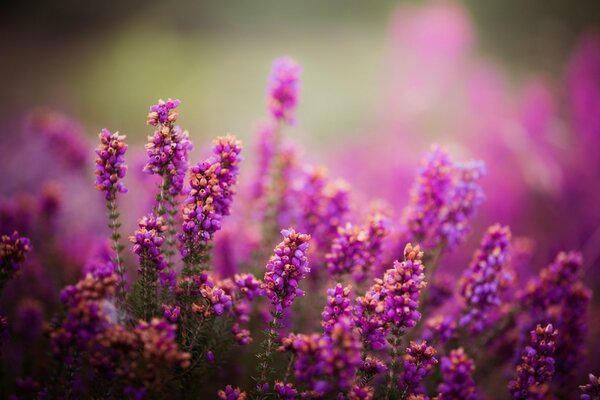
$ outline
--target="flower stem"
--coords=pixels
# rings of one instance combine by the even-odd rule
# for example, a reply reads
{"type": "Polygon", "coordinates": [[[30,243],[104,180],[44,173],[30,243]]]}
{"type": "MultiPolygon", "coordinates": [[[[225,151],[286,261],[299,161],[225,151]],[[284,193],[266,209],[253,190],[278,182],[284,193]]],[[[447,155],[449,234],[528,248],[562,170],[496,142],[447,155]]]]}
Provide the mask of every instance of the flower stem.
{"type": "Polygon", "coordinates": [[[401,353],[400,345],[401,343],[401,338],[404,332],[399,329],[395,327],[392,329],[390,342],[391,348],[389,353],[391,358],[389,368],[388,383],[385,390],[385,399],[388,400],[394,390],[394,385],[396,382],[396,378],[399,371],[399,357],[401,353]]]}
{"type": "Polygon", "coordinates": [[[119,221],[119,214],[116,199],[114,196],[107,202],[107,206],[109,221],[108,226],[111,231],[112,247],[115,253],[115,257],[114,260],[116,268],[116,272],[118,276],[118,280],[117,284],[118,288],[118,300],[122,305],[126,300],[125,279],[125,273],[121,255],[121,253],[124,247],[119,241],[121,237],[119,231],[121,224],[119,221]]]}
{"type": "Polygon", "coordinates": [[[266,332],[266,338],[262,345],[264,352],[258,355],[260,361],[258,367],[259,374],[258,385],[262,387],[263,384],[268,383],[272,370],[271,366],[273,357],[273,347],[278,340],[278,334],[277,330],[282,326],[279,321],[282,317],[282,313],[277,311],[271,313],[272,319],[269,324],[269,328],[266,332]]]}

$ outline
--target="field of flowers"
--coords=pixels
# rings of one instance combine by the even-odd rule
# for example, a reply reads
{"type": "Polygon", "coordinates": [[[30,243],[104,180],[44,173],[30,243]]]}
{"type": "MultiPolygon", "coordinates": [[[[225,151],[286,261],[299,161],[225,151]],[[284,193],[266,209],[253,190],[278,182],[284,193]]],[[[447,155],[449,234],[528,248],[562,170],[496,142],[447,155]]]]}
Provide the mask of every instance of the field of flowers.
{"type": "Polygon", "coordinates": [[[501,78],[501,66],[485,64],[473,54],[470,28],[456,7],[437,6],[399,13],[393,21],[389,77],[377,120],[369,131],[337,144],[323,164],[304,152],[292,132],[301,114],[303,68],[300,61],[286,56],[274,60],[266,82],[266,118],[256,126],[252,143],[243,143],[229,132],[206,143],[193,143],[180,118],[181,99],[164,98],[149,106],[148,115],[132,116],[147,123],[148,142],[138,147],[114,126],[102,129],[93,144],[77,119],[50,108],[34,109],[25,119],[22,132],[0,142],[3,187],[27,187],[28,191],[3,190],[0,200],[0,398],[19,399],[442,399],[600,399],[600,303],[592,296],[600,290],[600,38],[593,31],[579,39],[557,80],[534,77],[513,88],[501,78]],[[429,143],[432,113],[453,135],[452,143],[429,143]]]}

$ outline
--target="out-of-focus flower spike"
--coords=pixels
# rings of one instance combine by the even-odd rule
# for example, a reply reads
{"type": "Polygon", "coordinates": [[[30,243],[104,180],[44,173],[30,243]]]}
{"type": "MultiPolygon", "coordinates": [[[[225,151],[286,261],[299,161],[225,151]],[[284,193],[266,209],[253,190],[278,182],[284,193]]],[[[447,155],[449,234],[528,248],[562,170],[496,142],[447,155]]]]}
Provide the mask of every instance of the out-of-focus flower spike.
{"type": "Polygon", "coordinates": [[[509,268],[509,247],[511,239],[510,227],[497,224],[488,228],[481,241],[479,249],[475,252],[473,259],[460,282],[460,292],[465,304],[464,312],[460,322],[460,326],[469,326],[474,333],[480,332],[491,325],[489,319],[492,312],[499,309],[502,303],[502,295],[512,283],[514,277],[509,268]]]}
{"type": "Polygon", "coordinates": [[[273,119],[285,123],[293,123],[295,119],[295,112],[298,101],[300,86],[300,79],[301,67],[292,58],[286,57],[274,59],[268,81],[268,98],[267,105],[273,119]]]}
{"type": "Polygon", "coordinates": [[[589,383],[579,386],[580,390],[582,391],[582,395],[580,397],[581,400],[600,400],[600,378],[590,373],[588,376],[589,383]]]}
{"type": "Polygon", "coordinates": [[[33,249],[28,238],[20,236],[18,232],[14,231],[12,235],[2,235],[0,238],[0,290],[3,288],[7,281],[11,279],[15,276],[20,273],[21,267],[25,260],[27,254],[33,249]]]}
{"type": "Polygon", "coordinates": [[[530,332],[530,342],[524,351],[516,371],[516,379],[510,382],[509,387],[512,399],[515,400],[541,400],[547,398],[550,389],[548,384],[552,379],[555,369],[555,360],[553,356],[556,348],[555,340],[558,333],[550,323],[544,327],[540,325],[530,332]]]}
{"type": "Polygon", "coordinates": [[[451,351],[447,357],[442,357],[441,361],[442,381],[438,387],[439,394],[437,399],[442,400],[453,400],[457,399],[472,400],[476,400],[480,398],[476,388],[475,382],[473,378],[473,374],[475,370],[475,365],[473,361],[465,352],[463,348],[459,348],[451,351]]]}

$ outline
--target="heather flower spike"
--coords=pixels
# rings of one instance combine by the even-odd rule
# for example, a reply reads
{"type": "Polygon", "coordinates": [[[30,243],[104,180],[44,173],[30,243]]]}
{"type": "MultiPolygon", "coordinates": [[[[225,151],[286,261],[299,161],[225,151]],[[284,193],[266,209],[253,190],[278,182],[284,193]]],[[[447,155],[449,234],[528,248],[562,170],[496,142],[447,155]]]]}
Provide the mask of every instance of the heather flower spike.
{"type": "Polygon", "coordinates": [[[259,355],[259,370],[260,376],[258,384],[263,384],[267,382],[272,357],[273,347],[278,339],[277,329],[281,327],[280,322],[284,308],[290,307],[294,299],[299,296],[303,296],[304,292],[299,287],[300,282],[310,271],[306,254],[311,236],[303,233],[298,233],[292,228],[282,230],[283,241],[276,246],[274,254],[267,263],[263,283],[266,296],[271,302],[274,308],[264,344],[265,352],[259,355]]]}
{"type": "Polygon", "coordinates": [[[133,244],[132,250],[139,258],[139,265],[140,283],[142,295],[144,319],[147,319],[157,312],[157,286],[160,276],[167,266],[166,262],[160,248],[164,242],[164,232],[166,229],[162,219],[151,214],[144,217],[138,222],[139,228],[129,239],[133,244]]]}
{"type": "Polygon", "coordinates": [[[426,157],[411,191],[411,202],[404,213],[404,218],[409,237],[420,242],[429,249],[439,247],[453,249],[459,245],[466,234],[470,230],[469,221],[473,216],[478,206],[482,203],[484,196],[479,182],[485,173],[485,167],[481,161],[475,161],[464,163],[455,163],[450,157],[446,150],[438,146],[433,146],[431,151],[426,157]]]}
{"type": "Polygon", "coordinates": [[[404,249],[404,262],[396,261],[393,267],[385,272],[383,280],[383,289],[385,294],[384,303],[384,317],[391,330],[390,347],[390,358],[388,382],[385,393],[386,400],[395,390],[399,365],[398,360],[402,350],[400,349],[401,337],[420,320],[421,315],[418,311],[421,290],[426,287],[424,268],[422,262],[423,254],[418,245],[413,247],[409,242],[404,249]]]}
{"type": "Polygon", "coordinates": [[[492,312],[498,310],[502,302],[502,296],[512,281],[513,277],[511,272],[508,268],[509,258],[509,246],[511,238],[510,228],[506,226],[494,225],[489,228],[482,239],[479,248],[474,255],[471,263],[460,282],[460,292],[465,302],[464,316],[460,319],[460,326],[469,326],[472,331],[476,333],[480,332],[490,325],[489,319],[492,312]]]}
{"type": "Polygon", "coordinates": [[[108,226],[111,230],[111,236],[113,243],[113,249],[115,253],[115,259],[116,271],[119,277],[119,299],[124,302],[126,296],[125,285],[125,271],[122,264],[121,253],[124,247],[119,242],[120,237],[119,229],[121,225],[119,221],[119,213],[116,201],[116,194],[119,192],[126,192],[126,189],[122,182],[127,170],[124,157],[127,150],[127,144],[124,143],[125,136],[119,135],[118,132],[112,133],[104,128],[99,135],[100,143],[96,151],[97,156],[96,161],[96,185],[98,190],[104,192],[107,202],[107,206],[109,222],[108,226]]]}
{"type": "Polygon", "coordinates": [[[190,185],[183,207],[183,233],[180,237],[185,265],[184,274],[190,275],[194,269],[205,269],[208,245],[215,233],[221,229],[221,222],[224,217],[230,214],[241,158],[241,143],[233,136],[218,137],[214,143],[212,156],[190,169],[190,185]]]}
{"type": "Polygon", "coordinates": [[[588,374],[588,379],[589,383],[579,386],[580,389],[583,394],[580,397],[581,400],[600,400],[600,378],[592,374],[588,374]]]}
{"type": "Polygon", "coordinates": [[[299,79],[301,68],[292,58],[286,57],[282,57],[274,60],[268,82],[268,107],[273,119],[285,123],[293,123],[295,110],[297,105],[300,87],[299,86],[299,79]]]}
{"type": "Polygon", "coordinates": [[[458,399],[471,400],[475,400],[479,399],[473,376],[475,369],[475,365],[473,361],[465,352],[463,348],[459,348],[451,351],[447,357],[442,357],[441,362],[442,382],[438,387],[439,394],[437,398],[440,400],[453,400],[458,399]]]}
{"type": "Polygon", "coordinates": [[[555,360],[553,356],[556,348],[555,339],[558,333],[550,323],[544,327],[540,325],[530,332],[530,343],[525,349],[516,370],[516,379],[510,382],[509,387],[511,395],[513,400],[546,399],[549,393],[549,388],[548,384],[552,379],[555,369],[555,360]]]}
{"type": "Polygon", "coordinates": [[[4,286],[5,284],[16,275],[20,273],[21,267],[27,255],[32,249],[32,247],[28,238],[20,236],[18,232],[14,231],[12,235],[2,235],[0,238],[0,291],[4,286]]]}
{"type": "Polygon", "coordinates": [[[175,125],[179,114],[176,109],[181,104],[179,100],[168,99],[165,103],[162,99],[156,104],[151,106],[148,116],[148,124],[157,127],[153,135],[148,138],[148,142],[145,147],[148,159],[144,168],[147,173],[160,176],[162,180],[157,198],[156,213],[158,217],[165,217],[166,233],[166,245],[164,251],[168,269],[167,274],[174,275],[171,258],[174,252],[176,230],[175,223],[178,207],[178,195],[182,192],[186,175],[188,170],[188,164],[189,153],[193,148],[188,132],[175,125]]]}

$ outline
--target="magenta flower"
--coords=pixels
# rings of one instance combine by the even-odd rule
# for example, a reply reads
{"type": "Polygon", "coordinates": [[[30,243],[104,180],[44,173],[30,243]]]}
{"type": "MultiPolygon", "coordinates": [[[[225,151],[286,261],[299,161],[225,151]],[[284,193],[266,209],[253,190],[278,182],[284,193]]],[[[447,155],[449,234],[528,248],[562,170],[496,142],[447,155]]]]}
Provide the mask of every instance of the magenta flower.
{"type": "Polygon", "coordinates": [[[387,307],[385,305],[386,291],[383,286],[383,281],[380,279],[375,279],[375,283],[367,290],[364,296],[356,298],[354,321],[361,334],[362,343],[365,348],[380,349],[384,348],[387,343],[385,338],[389,330],[385,312],[387,307]]]}
{"type": "Polygon", "coordinates": [[[581,400],[600,400],[600,378],[592,374],[588,374],[588,379],[589,383],[579,386],[579,387],[583,394],[580,397],[581,400]]]}
{"type": "Polygon", "coordinates": [[[384,309],[385,307],[384,316],[389,323],[400,330],[404,330],[415,326],[420,319],[421,315],[418,310],[421,290],[426,287],[424,268],[422,261],[423,254],[418,245],[414,247],[408,243],[404,251],[404,261],[400,262],[396,261],[393,267],[385,272],[383,280],[383,288],[385,292],[384,309]]]}
{"type": "Polygon", "coordinates": [[[291,305],[294,299],[299,296],[303,296],[304,292],[299,287],[299,283],[310,271],[306,254],[309,245],[310,235],[297,233],[292,229],[280,231],[284,239],[274,250],[274,254],[270,259],[266,266],[266,272],[263,281],[267,296],[276,308],[276,312],[280,312],[291,305]]]}
{"type": "Polygon", "coordinates": [[[437,351],[432,347],[427,345],[427,342],[418,342],[411,341],[410,346],[406,350],[403,363],[404,371],[400,378],[400,388],[402,392],[408,395],[415,394],[425,394],[422,382],[425,377],[430,373],[434,366],[438,361],[435,356],[437,351]]]}
{"type": "Polygon", "coordinates": [[[248,398],[247,397],[246,393],[242,391],[238,388],[234,388],[230,385],[227,385],[225,389],[226,390],[219,390],[217,394],[219,399],[224,400],[245,400],[248,398]]]}
{"type": "Polygon", "coordinates": [[[491,313],[499,308],[502,302],[502,294],[512,282],[513,276],[508,268],[509,256],[509,246],[511,238],[510,227],[497,225],[490,226],[481,241],[480,247],[475,253],[472,261],[460,282],[460,291],[465,303],[464,314],[460,320],[460,325],[465,326],[469,325],[473,332],[480,332],[490,325],[489,319],[491,313]]]}
{"type": "Polygon", "coordinates": [[[548,383],[551,381],[555,370],[555,360],[553,356],[556,348],[555,341],[558,332],[554,329],[552,325],[548,324],[545,328],[540,325],[530,332],[530,343],[525,349],[516,370],[517,375],[515,380],[509,382],[509,387],[511,394],[513,400],[541,400],[547,398],[549,391],[548,383]]]}
{"type": "Polygon", "coordinates": [[[463,348],[459,348],[451,351],[448,357],[442,357],[441,362],[442,382],[438,387],[439,395],[437,398],[441,400],[452,400],[456,399],[471,400],[476,400],[480,398],[476,390],[475,383],[473,379],[473,374],[475,370],[475,365],[472,359],[465,353],[463,348]]]}
{"type": "Polygon", "coordinates": [[[189,251],[197,243],[203,244],[212,239],[214,233],[221,229],[221,221],[223,217],[229,215],[234,193],[234,189],[239,171],[241,143],[232,136],[216,138],[213,150],[213,155],[205,161],[191,168],[190,187],[188,191],[183,210],[183,228],[184,234],[182,238],[184,245],[182,252],[185,257],[189,251]]]}
{"type": "Polygon", "coordinates": [[[26,256],[32,249],[29,239],[21,236],[16,231],[11,235],[2,235],[0,238],[0,289],[8,280],[13,278],[20,270],[26,256]]]}
{"type": "Polygon", "coordinates": [[[405,211],[405,221],[410,240],[418,241],[430,248],[442,245],[452,249],[457,247],[470,229],[469,221],[473,216],[477,207],[483,202],[483,192],[479,184],[480,179],[485,173],[484,164],[478,160],[466,163],[454,163],[446,151],[438,146],[433,146],[431,151],[426,158],[411,192],[411,202],[405,211]]]}
{"type": "Polygon", "coordinates": [[[147,123],[152,126],[168,124],[173,124],[176,120],[178,116],[178,112],[172,111],[180,105],[180,100],[177,99],[173,100],[169,98],[167,101],[159,100],[157,104],[150,106],[150,112],[148,115],[148,119],[147,123]]]}
{"type": "Polygon", "coordinates": [[[301,68],[294,60],[288,57],[274,59],[268,82],[268,107],[272,117],[276,120],[288,123],[293,123],[295,118],[295,111],[298,101],[300,88],[299,83],[301,68]]]}
{"type": "Polygon", "coordinates": [[[151,213],[138,221],[139,229],[135,231],[134,235],[129,237],[129,241],[133,243],[132,251],[140,257],[140,271],[144,263],[150,263],[157,272],[166,268],[166,263],[160,249],[164,241],[164,232],[166,228],[161,217],[156,217],[151,213]]]}
{"type": "Polygon", "coordinates": [[[126,175],[127,168],[124,156],[128,146],[124,143],[125,136],[120,135],[116,132],[111,134],[107,129],[103,129],[99,135],[100,143],[96,151],[97,156],[96,163],[96,186],[98,190],[104,192],[107,200],[111,201],[115,199],[117,192],[126,192],[127,190],[121,181],[126,175]]]}
{"type": "Polygon", "coordinates": [[[333,288],[327,290],[327,304],[322,313],[322,319],[321,324],[325,333],[330,333],[334,325],[341,319],[339,318],[351,319],[353,314],[353,309],[351,299],[349,298],[352,288],[350,285],[343,287],[339,283],[333,288]]]}

